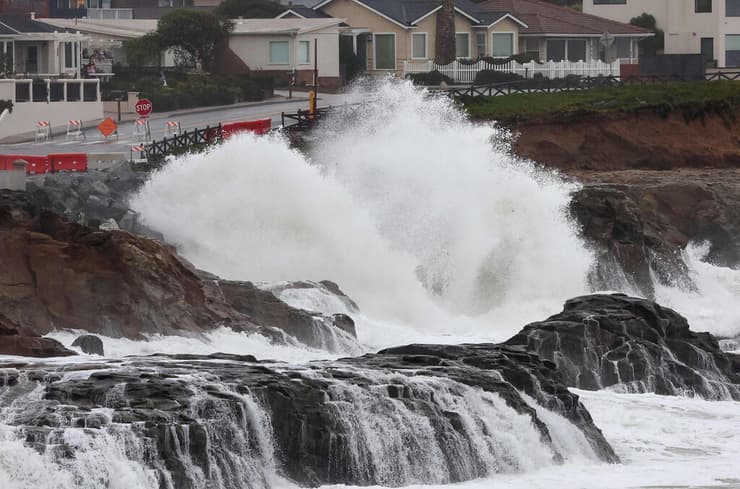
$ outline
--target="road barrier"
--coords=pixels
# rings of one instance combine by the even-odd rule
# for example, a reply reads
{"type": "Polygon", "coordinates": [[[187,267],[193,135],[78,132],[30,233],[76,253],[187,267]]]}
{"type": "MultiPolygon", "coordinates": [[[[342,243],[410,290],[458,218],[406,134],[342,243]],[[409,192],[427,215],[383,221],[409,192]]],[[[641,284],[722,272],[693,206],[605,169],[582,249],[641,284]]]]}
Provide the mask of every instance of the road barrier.
{"type": "Polygon", "coordinates": [[[51,172],[61,172],[65,171],[78,172],[87,172],[87,153],[69,153],[67,154],[49,154],[48,157],[50,164],[51,172]]]}
{"type": "Polygon", "coordinates": [[[182,131],[181,126],[179,121],[166,121],[165,126],[165,137],[169,137],[173,136],[180,135],[182,131]]]}
{"type": "Polygon", "coordinates": [[[38,142],[42,140],[51,140],[52,136],[51,131],[51,126],[50,121],[38,121],[36,125],[35,141],[38,142]]]}
{"type": "Polygon", "coordinates": [[[67,126],[66,140],[73,139],[87,139],[83,131],[83,127],[82,120],[69,120],[67,126]]]}
{"type": "Polygon", "coordinates": [[[251,132],[260,135],[265,134],[271,130],[272,123],[272,119],[261,119],[261,120],[237,122],[222,124],[222,136],[225,140],[236,134],[243,132],[251,132]]]}
{"type": "Polygon", "coordinates": [[[88,168],[87,161],[87,154],[83,153],[72,153],[69,154],[29,155],[19,155],[15,154],[7,155],[0,155],[0,170],[8,171],[14,169],[13,162],[17,160],[27,161],[26,174],[31,175],[60,172],[86,172],[88,168]]]}
{"type": "Polygon", "coordinates": [[[148,142],[152,140],[150,126],[148,118],[140,118],[135,121],[134,130],[134,136],[138,138],[139,142],[143,143],[148,142]]]}

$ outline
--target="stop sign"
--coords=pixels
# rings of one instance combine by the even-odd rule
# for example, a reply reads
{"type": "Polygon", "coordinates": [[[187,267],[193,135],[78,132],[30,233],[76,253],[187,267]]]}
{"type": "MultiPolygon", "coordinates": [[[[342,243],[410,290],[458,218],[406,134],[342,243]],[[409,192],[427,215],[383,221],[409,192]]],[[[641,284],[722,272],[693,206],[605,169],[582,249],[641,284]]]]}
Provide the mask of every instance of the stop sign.
{"type": "Polygon", "coordinates": [[[148,99],[141,99],[135,104],[135,109],[138,115],[142,117],[148,116],[152,111],[152,102],[148,99]]]}

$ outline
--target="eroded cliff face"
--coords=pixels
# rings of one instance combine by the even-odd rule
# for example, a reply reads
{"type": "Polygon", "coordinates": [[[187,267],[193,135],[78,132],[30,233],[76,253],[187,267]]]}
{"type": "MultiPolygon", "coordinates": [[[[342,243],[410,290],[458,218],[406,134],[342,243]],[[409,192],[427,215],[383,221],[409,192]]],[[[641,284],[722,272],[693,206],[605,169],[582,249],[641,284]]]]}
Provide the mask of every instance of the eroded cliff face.
{"type": "MultiPolygon", "coordinates": [[[[294,308],[250,283],[221,282],[218,278],[205,276],[177,254],[172,246],[123,231],[102,231],[71,223],[49,211],[36,209],[25,193],[2,192],[0,199],[0,311],[28,335],[43,335],[56,329],[74,329],[107,336],[145,339],[147,335],[198,335],[225,325],[235,330],[261,334],[279,343],[298,343],[331,351],[347,351],[355,343],[354,330],[333,317],[294,308]]],[[[30,350],[42,356],[53,354],[53,349],[18,349],[14,352],[9,346],[3,352],[11,354],[30,354],[30,350]]],[[[12,335],[7,334],[2,341],[7,346],[12,335]]]]}
{"type": "Polygon", "coordinates": [[[578,170],[609,171],[631,169],[666,170],[681,168],[740,168],[740,124],[716,115],[708,115],[690,120],[681,112],[673,112],[666,115],[650,112],[636,114],[554,115],[520,121],[511,125],[511,129],[517,136],[513,146],[514,153],[549,167],[567,171],[578,170]]]}
{"type": "Polygon", "coordinates": [[[515,153],[545,167],[561,171],[565,177],[582,183],[583,187],[574,193],[570,210],[585,239],[593,248],[600,260],[591,278],[595,289],[612,290],[621,288],[623,284],[614,283],[615,268],[621,268],[632,289],[652,298],[655,278],[665,284],[693,287],[680,253],[692,242],[706,242],[709,246],[707,260],[717,265],[732,267],[740,266],[740,124],[716,115],[688,120],[680,111],[664,115],[646,112],[639,114],[574,115],[566,117],[551,117],[518,122],[511,128],[517,136],[512,148],[515,153]]]}

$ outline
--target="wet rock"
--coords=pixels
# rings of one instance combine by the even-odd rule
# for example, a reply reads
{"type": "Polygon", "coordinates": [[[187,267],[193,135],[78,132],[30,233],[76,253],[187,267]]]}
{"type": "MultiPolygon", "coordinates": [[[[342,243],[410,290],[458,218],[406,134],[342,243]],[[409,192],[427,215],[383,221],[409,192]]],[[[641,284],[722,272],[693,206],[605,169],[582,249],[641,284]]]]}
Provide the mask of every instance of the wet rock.
{"type": "MultiPolygon", "coordinates": [[[[23,426],[26,433],[38,433],[33,442],[41,450],[62,448],[61,457],[74,457],[78,448],[57,435],[67,426],[86,426],[94,437],[97,429],[113,422],[128,446],[146,442],[148,457],[141,462],[160,474],[160,479],[177,481],[177,488],[193,488],[205,485],[230,489],[263,488],[274,470],[301,486],[315,487],[326,484],[379,485],[397,486],[415,483],[450,483],[487,476],[502,471],[516,471],[536,460],[543,464],[560,464],[576,435],[585,437],[585,449],[600,461],[615,462],[617,457],[575,394],[570,393],[553,365],[517,348],[490,345],[407,345],[359,357],[300,366],[256,361],[253,357],[219,355],[154,356],[86,363],[80,370],[88,375],[71,375],[65,366],[51,365],[15,366],[7,371],[13,376],[0,399],[0,412],[12,398],[16,406],[28,399],[29,410],[16,410],[7,424],[23,426]],[[542,413],[546,409],[570,422],[567,434],[542,413]],[[28,396],[40,384],[43,388],[42,398],[28,396]]],[[[128,457],[138,457],[138,450],[126,450],[128,457]]],[[[6,366],[0,362],[0,375],[6,366]]]]}
{"type": "Polygon", "coordinates": [[[98,337],[94,335],[82,335],[75,339],[72,345],[80,348],[83,352],[87,354],[104,355],[104,349],[102,340],[98,337]]]}
{"type": "Polygon", "coordinates": [[[696,333],[690,330],[686,319],[674,311],[647,300],[619,294],[608,295],[600,294],[575,298],[566,302],[562,312],[545,320],[528,325],[519,333],[504,343],[508,346],[522,348],[556,364],[567,386],[591,390],[609,388],[630,392],[652,392],[668,395],[695,395],[708,399],[740,399],[740,357],[722,352],[716,339],[707,333],[696,333]]]}
{"type": "Polygon", "coordinates": [[[67,356],[76,355],[76,353],[66,348],[56,340],[41,337],[15,323],[1,313],[0,314],[0,355],[12,355],[32,357],[46,357],[67,356]]]}

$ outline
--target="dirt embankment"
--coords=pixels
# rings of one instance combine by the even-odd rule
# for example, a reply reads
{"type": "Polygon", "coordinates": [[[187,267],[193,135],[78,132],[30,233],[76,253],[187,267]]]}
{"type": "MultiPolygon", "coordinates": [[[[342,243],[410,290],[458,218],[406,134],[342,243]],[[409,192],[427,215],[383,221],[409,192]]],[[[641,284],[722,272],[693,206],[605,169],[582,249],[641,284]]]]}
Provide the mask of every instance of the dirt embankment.
{"type": "Polygon", "coordinates": [[[637,114],[609,114],[550,116],[516,122],[510,126],[517,136],[513,149],[516,154],[536,161],[546,166],[564,170],[568,173],[574,170],[594,170],[603,171],[632,169],[663,170],[682,168],[740,168],[740,120],[733,122],[717,115],[708,115],[688,121],[683,113],[675,112],[666,115],[644,112],[637,114]]]}

